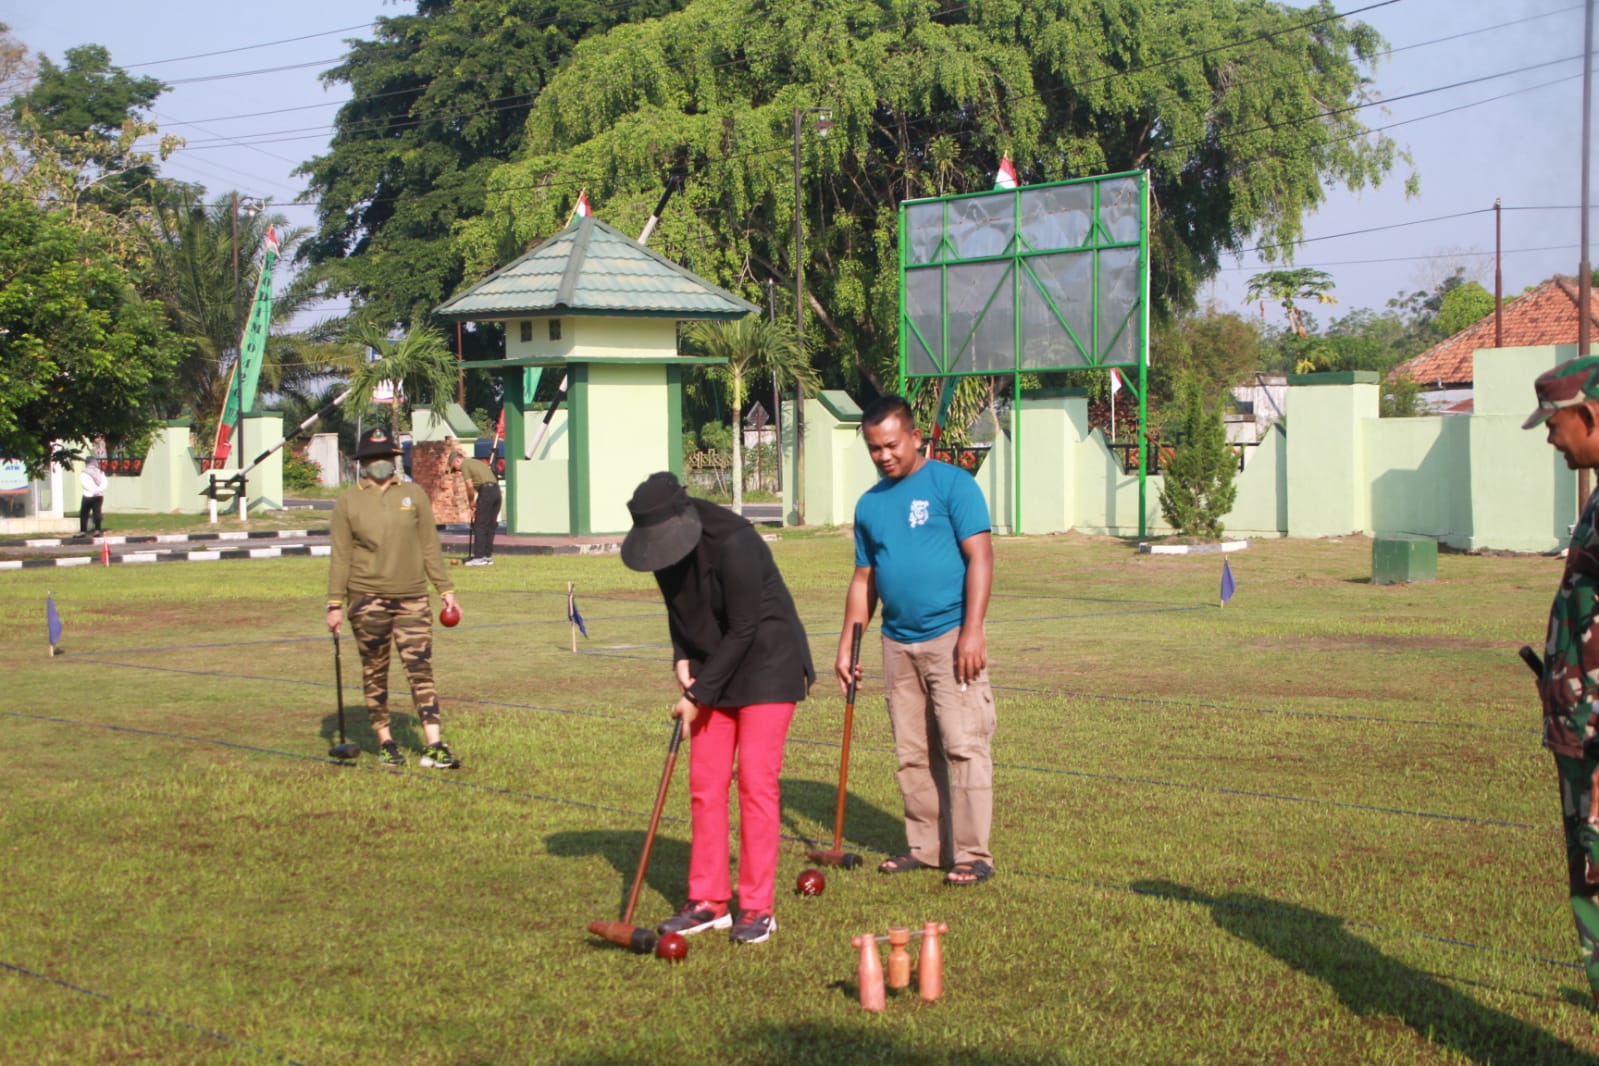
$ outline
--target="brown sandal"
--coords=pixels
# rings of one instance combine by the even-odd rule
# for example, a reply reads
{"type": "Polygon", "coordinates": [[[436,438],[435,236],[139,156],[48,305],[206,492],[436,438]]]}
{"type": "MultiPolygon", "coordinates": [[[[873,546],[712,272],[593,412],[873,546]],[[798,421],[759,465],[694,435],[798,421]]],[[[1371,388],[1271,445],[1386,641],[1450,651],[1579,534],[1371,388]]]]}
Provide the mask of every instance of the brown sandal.
{"type": "Polygon", "coordinates": [[[886,874],[894,874],[910,872],[917,870],[935,868],[930,865],[922,862],[909,853],[892,856],[882,862],[877,868],[879,873],[886,874]]]}
{"type": "Polygon", "coordinates": [[[990,863],[980,860],[955,864],[946,875],[944,881],[947,886],[961,887],[980,884],[993,877],[994,871],[990,863]]]}

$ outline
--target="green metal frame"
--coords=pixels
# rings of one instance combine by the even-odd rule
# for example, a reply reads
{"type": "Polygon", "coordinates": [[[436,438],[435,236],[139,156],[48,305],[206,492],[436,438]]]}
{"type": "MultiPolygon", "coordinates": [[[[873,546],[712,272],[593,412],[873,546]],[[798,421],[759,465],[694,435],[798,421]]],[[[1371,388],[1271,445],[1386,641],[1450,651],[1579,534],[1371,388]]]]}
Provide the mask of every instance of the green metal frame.
{"type": "Polygon", "coordinates": [[[1146,535],[1148,446],[1145,434],[1149,329],[1149,179],[1144,170],[987,192],[901,202],[899,212],[899,389],[903,394],[912,379],[1010,375],[1012,382],[1012,464],[1013,528],[1020,528],[1022,491],[1020,405],[1020,374],[1092,368],[1136,368],[1137,383],[1123,381],[1137,396],[1139,423],[1139,533],[1146,535]],[[1089,255],[1090,287],[1086,339],[1069,320],[1062,291],[1053,291],[1033,264],[1047,258],[1061,263],[1076,255],[1089,255]],[[952,272],[982,264],[1003,267],[964,336],[950,339],[950,281],[952,272]],[[1063,333],[1076,360],[1048,365],[1025,357],[1024,296],[1040,296],[1048,315],[1063,333]],[[1023,198],[1051,199],[1051,191],[1087,185],[1088,202],[1072,207],[1087,223],[1076,243],[1054,237],[1045,227],[1059,229],[1061,211],[1045,212],[1045,222],[1029,225],[1023,198]],[[1004,210],[987,213],[995,228],[983,239],[981,226],[956,232],[983,212],[957,218],[952,204],[1003,198],[1010,200],[1009,230],[1001,250],[963,256],[957,245],[960,240],[992,241],[992,233],[1003,233],[1004,210]],[[1114,328],[1105,331],[1102,265],[1105,254],[1136,251],[1135,295],[1109,308],[1114,328]],[[996,308],[1011,315],[1012,335],[1008,364],[972,365],[976,340],[985,320],[996,308]],[[1104,192],[1113,185],[1137,187],[1137,239],[1110,233],[1104,192]],[[912,278],[938,270],[937,343],[928,341],[934,325],[929,316],[913,314],[906,304],[912,278]],[[931,228],[919,223],[932,205],[940,205],[937,240],[927,241],[931,228]],[[911,374],[913,339],[918,351],[917,362],[932,362],[934,372],[911,374]],[[1128,329],[1136,331],[1126,345],[1128,329]]]}

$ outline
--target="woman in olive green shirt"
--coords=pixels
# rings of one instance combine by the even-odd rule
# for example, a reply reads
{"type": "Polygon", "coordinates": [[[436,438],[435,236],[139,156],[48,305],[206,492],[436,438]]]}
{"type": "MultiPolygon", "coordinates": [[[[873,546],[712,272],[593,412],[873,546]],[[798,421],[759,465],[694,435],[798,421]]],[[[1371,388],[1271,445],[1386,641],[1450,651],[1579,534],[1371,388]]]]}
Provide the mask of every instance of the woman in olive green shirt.
{"type": "Polygon", "coordinates": [[[429,581],[440,591],[446,609],[457,608],[453,584],[448,580],[433,514],[426,494],[415,484],[397,481],[394,460],[399,451],[384,430],[376,428],[365,433],[355,455],[363,476],[335,502],[332,526],[332,551],[328,591],[327,624],[330,631],[338,634],[348,605],[349,621],[361,654],[366,708],[380,745],[379,761],[388,766],[402,766],[405,760],[391,734],[387,702],[391,642],[398,650],[411,690],[414,707],[422,724],[425,744],[419,763],[424,768],[458,769],[461,762],[442,741],[438,699],[432,676],[432,623],[427,591],[429,581]]]}

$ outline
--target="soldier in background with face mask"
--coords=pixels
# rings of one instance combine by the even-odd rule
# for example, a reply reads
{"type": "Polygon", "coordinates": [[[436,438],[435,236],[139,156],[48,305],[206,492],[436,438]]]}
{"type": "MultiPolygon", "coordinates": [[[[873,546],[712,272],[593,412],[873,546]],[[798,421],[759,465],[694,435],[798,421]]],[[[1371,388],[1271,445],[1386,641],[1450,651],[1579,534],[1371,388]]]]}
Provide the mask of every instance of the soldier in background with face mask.
{"type": "Polygon", "coordinates": [[[361,655],[366,708],[380,745],[379,761],[388,766],[403,766],[405,759],[391,735],[387,702],[391,642],[397,649],[411,688],[413,703],[423,728],[425,746],[419,762],[423,768],[455,769],[461,765],[442,740],[438,700],[432,673],[432,624],[427,588],[430,581],[438,589],[446,607],[457,607],[452,583],[447,578],[433,513],[426,494],[417,486],[396,481],[396,460],[399,450],[383,429],[366,431],[355,454],[362,478],[336,500],[332,523],[332,548],[326,620],[330,632],[339,633],[348,603],[349,621],[361,655]]]}

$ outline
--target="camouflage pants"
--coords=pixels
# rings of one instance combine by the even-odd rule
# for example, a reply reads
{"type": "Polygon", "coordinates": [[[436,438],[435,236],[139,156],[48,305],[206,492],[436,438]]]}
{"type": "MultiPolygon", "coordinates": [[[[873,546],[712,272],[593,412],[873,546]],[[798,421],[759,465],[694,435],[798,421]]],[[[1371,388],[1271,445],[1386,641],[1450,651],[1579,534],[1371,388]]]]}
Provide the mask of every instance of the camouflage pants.
{"type": "Polygon", "coordinates": [[[362,664],[365,703],[373,729],[387,728],[389,719],[388,709],[390,652],[391,641],[397,649],[410,686],[414,707],[423,724],[439,722],[438,699],[433,678],[431,658],[431,617],[428,597],[391,598],[372,596],[357,596],[352,600],[348,614],[351,629],[359,647],[362,664]]]}
{"type": "Polygon", "coordinates": [[[1593,801],[1592,778],[1599,761],[1558,755],[1556,761],[1560,778],[1563,822],[1567,853],[1570,905],[1577,932],[1582,962],[1592,990],[1599,994],[1599,906],[1594,899],[1599,890],[1599,830],[1587,822],[1593,801]]]}

